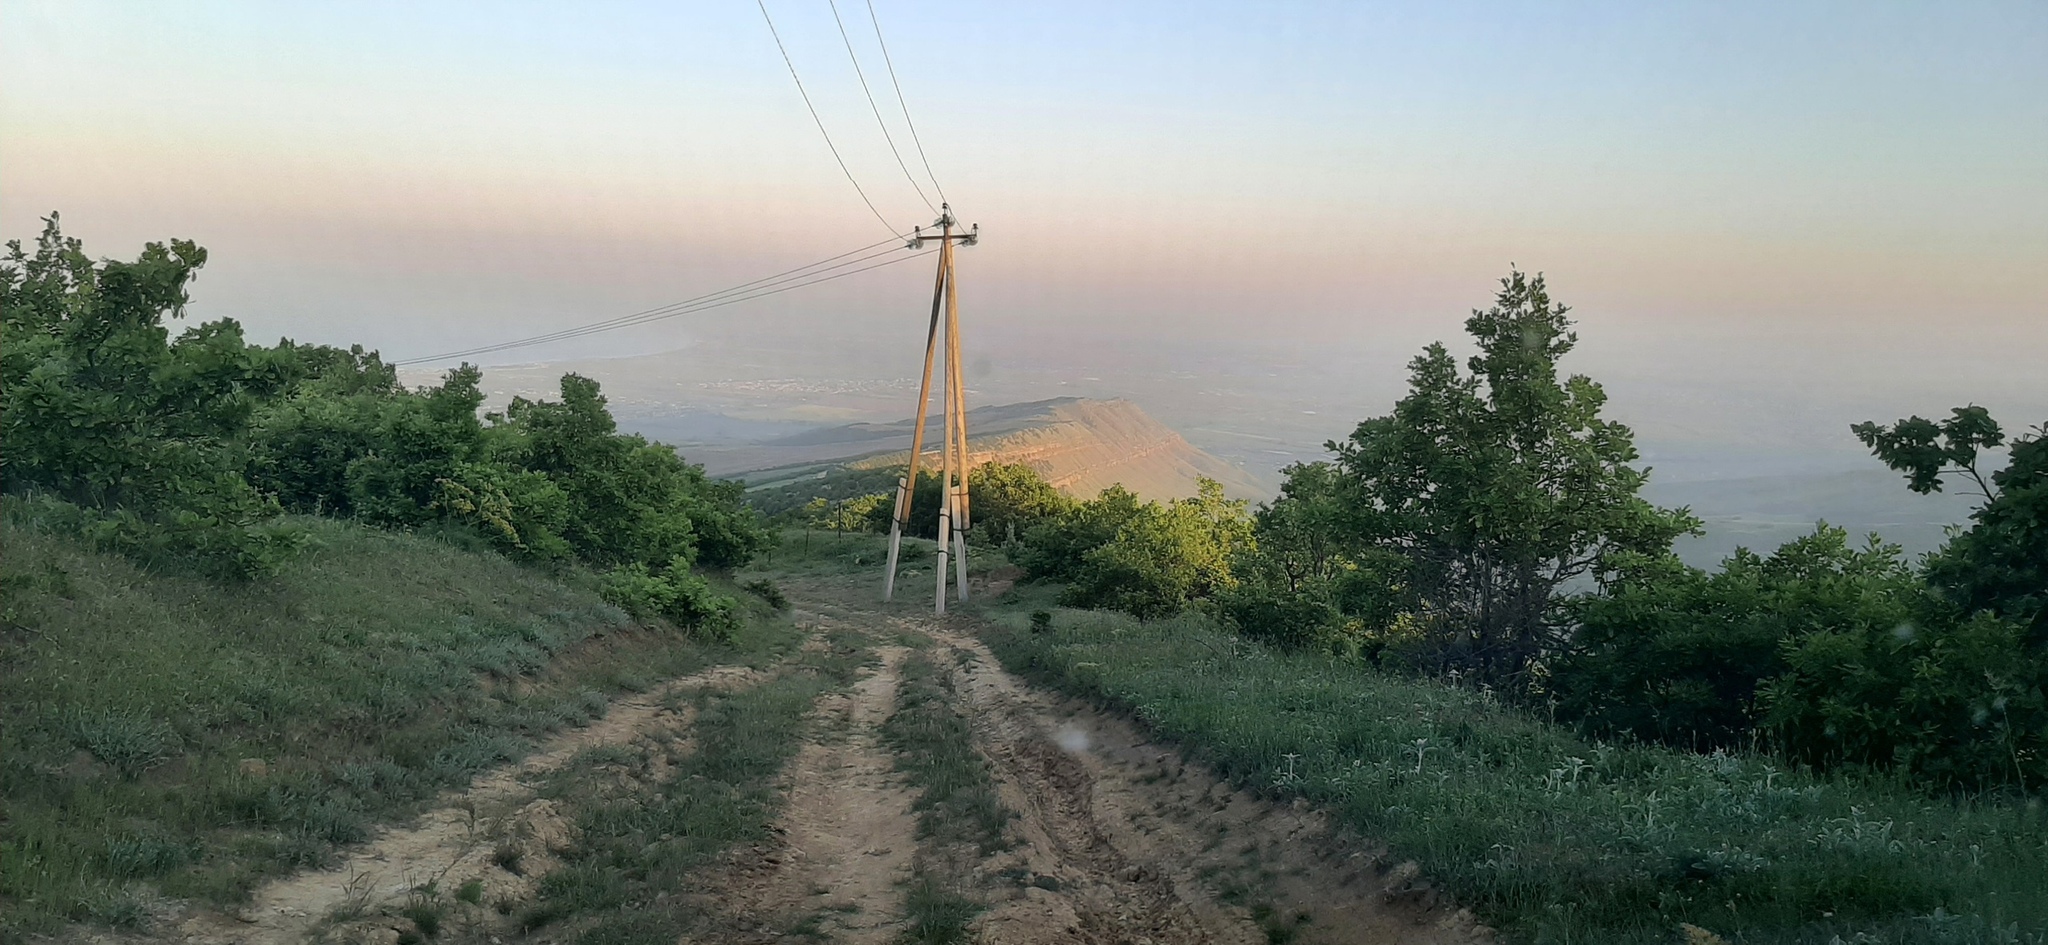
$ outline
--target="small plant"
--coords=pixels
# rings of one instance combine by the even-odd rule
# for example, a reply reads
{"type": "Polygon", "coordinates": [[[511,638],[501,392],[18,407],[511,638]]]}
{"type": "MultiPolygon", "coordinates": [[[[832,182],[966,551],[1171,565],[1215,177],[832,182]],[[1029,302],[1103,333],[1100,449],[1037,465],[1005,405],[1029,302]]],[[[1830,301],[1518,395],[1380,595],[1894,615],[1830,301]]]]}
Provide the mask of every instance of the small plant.
{"type": "Polygon", "coordinates": [[[92,901],[87,910],[92,920],[113,928],[135,931],[144,929],[148,926],[151,917],[147,906],[128,890],[121,890],[92,901]]]}
{"type": "MultiPolygon", "coordinates": [[[[431,882],[413,888],[399,914],[412,922],[419,937],[432,938],[439,934],[445,906],[441,903],[435,884],[431,882]]],[[[406,937],[401,933],[400,941],[406,937]]]]}
{"type": "Polygon", "coordinates": [[[194,859],[196,851],[191,843],[153,835],[115,837],[108,839],[102,857],[108,873],[115,876],[130,878],[159,876],[194,859]]]}
{"type": "Polygon", "coordinates": [[[74,744],[128,777],[132,778],[164,761],[181,747],[178,736],[167,723],[144,715],[110,709],[96,711],[80,709],[72,712],[66,722],[74,744]]]}
{"type": "Polygon", "coordinates": [[[459,885],[454,897],[459,901],[471,905],[477,905],[481,903],[484,888],[482,880],[478,878],[472,878],[459,885]]]}
{"type": "Polygon", "coordinates": [[[783,611],[789,609],[789,602],[786,596],[772,580],[762,578],[742,583],[742,589],[758,597],[777,611],[783,611]]]}
{"type": "Polygon", "coordinates": [[[523,876],[523,850],[515,843],[507,841],[498,845],[493,851],[492,862],[501,869],[515,876],[523,876]]]}
{"type": "Polygon", "coordinates": [[[1053,615],[1049,610],[1034,610],[1030,615],[1030,626],[1033,633],[1040,634],[1049,633],[1053,626],[1053,615]]]}

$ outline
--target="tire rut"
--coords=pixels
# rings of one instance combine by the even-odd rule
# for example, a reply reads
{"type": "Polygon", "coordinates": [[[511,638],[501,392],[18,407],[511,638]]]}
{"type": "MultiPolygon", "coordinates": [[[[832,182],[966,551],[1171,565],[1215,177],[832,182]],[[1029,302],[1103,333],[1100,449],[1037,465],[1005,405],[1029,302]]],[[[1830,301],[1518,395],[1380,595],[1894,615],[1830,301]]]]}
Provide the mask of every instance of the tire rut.
{"type": "Polygon", "coordinates": [[[908,879],[915,850],[916,821],[911,808],[914,796],[894,769],[894,757],[880,741],[880,728],[894,706],[905,647],[884,645],[875,649],[881,663],[845,692],[824,696],[815,712],[814,736],[791,761],[780,786],[786,798],[774,823],[775,843],[729,854],[722,877],[707,879],[707,892],[698,895],[711,920],[683,942],[747,943],[784,941],[797,936],[853,945],[878,945],[895,940],[902,929],[901,884],[908,879]]]}
{"type": "Polygon", "coordinates": [[[396,938],[394,921],[384,915],[426,882],[449,888],[448,877],[482,881],[486,901],[525,898],[568,839],[568,827],[550,800],[537,798],[535,782],[557,771],[589,748],[626,743],[642,737],[684,739],[695,714],[691,707],[672,705],[671,696],[703,687],[739,687],[763,677],[765,670],[725,664],[669,680],[644,693],[610,703],[603,718],[555,736],[521,760],[477,776],[466,789],[451,791],[409,825],[383,828],[366,843],[346,852],[336,866],[291,874],[260,887],[245,905],[231,912],[194,908],[173,926],[176,939],[195,945],[290,945],[332,938],[366,937],[372,941],[396,938]],[[517,873],[497,862],[500,840],[519,852],[517,873]]]}
{"type": "Polygon", "coordinates": [[[992,883],[997,900],[976,926],[976,941],[989,943],[1066,942],[1136,945],[1158,943],[1364,942],[1463,943],[1492,939],[1466,912],[1441,905],[1408,865],[1395,868],[1383,851],[1334,831],[1325,817],[1301,804],[1280,804],[1236,790],[1213,774],[1145,738],[1132,723],[1076,701],[1030,688],[1002,669],[982,642],[952,624],[921,620],[916,624],[943,644],[968,655],[959,669],[959,688],[982,750],[995,766],[1005,801],[1019,812],[1019,847],[984,864],[985,876],[1021,878],[1006,890],[992,883]]]}

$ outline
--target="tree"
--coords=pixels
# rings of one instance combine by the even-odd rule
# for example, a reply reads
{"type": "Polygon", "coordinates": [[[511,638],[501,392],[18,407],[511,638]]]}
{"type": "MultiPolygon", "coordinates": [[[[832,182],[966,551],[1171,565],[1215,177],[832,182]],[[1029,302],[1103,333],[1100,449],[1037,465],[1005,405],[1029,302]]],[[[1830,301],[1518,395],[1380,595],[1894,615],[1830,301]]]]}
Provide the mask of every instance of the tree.
{"type": "Polygon", "coordinates": [[[1107,487],[1095,498],[1079,503],[1062,515],[1042,522],[1027,531],[1013,558],[1033,579],[1070,583],[1081,577],[1088,565],[1088,555],[1115,539],[1125,526],[1144,513],[1145,503],[1119,484],[1107,487]]]}
{"type": "Polygon", "coordinates": [[[1413,615],[1434,642],[1442,665],[1470,667],[1497,679],[1518,675],[1538,656],[1562,643],[1569,631],[1560,614],[1560,590],[1576,580],[1609,578],[1625,560],[1667,553],[1672,540],[1700,524],[1687,511],[1656,508],[1637,495],[1648,474],[1632,465],[1638,457],[1628,427],[1599,416],[1607,396],[1598,384],[1578,374],[1559,381],[1556,362],[1577,343],[1564,307],[1551,303],[1543,278],[1515,271],[1502,280],[1493,308],[1474,312],[1464,325],[1480,349],[1462,372],[1443,344],[1433,344],[1411,363],[1410,391],[1389,415],[1362,422],[1347,441],[1332,444],[1355,541],[1397,551],[1407,562],[1401,582],[1413,596],[1413,615]]]}
{"type": "Polygon", "coordinates": [[[1696,749],[1730,748],[1749,743],[1760,720],[1758,689],[1787,670],[1786,655],[1816,631],[1882,636],[1917,618],[1921,585],[1900,557],[1899,547],[1872,541],[1861,549],[1850,547],[1845,530],[1820,524],[1812,534],[1787,543],[1766,557],[1740,548],[1711,574],[1667,558],[1633,567],[1598,594],[1575,598],[1570,609],[1578,625],[1571,652],[1557,661],[1549,685],[1562,714],[1602,734],[1622,733],[1696,749]]]}
{"type": "Polygon", "coordinates": [[[300,535],[274,521],[280,509],[240,476],[239,443],[255,404],[289,384],[293,359],[244,342],[240,327],[230,319],[204,323],[172,337],[164,321],[183,317],[190,283],[206,260],[206,250],[187,240],[147,244],[135,262],[91,261],[77,239],[66,239],[52,213],[32,255],[14,240],[0,269],[0,381],[6,393],[0,408],[0,436],[7,445],[0,466],[6,492],[50,494],[76,506],[75,524],[97,540],[150,557],[193,561],[206,568],[247,576],[279,567],[300,544],[300,535]]]}
{"type": "Polygon", "coordinates": [[[1938,424],[1915,415],[1887,427],[1870,422],[1853,425],[1852,430],[1889,467],[1907,474],[1909,489],[1923,494],[1943,490],[1943,481],[1965,476],[1984,501],[1972,514],[1972,527],[1953,535],[1946,546],[1926,560],[1926,579],[1964,611],[1990,610],[2024,628],[2026,644],[2037,651],[2048,650],[2048,428],[2036,428],[2032,435],[2006,441],[2003,432],[1984,408],[1973,406],[1952,409],[1950,418],[1938,424]],[[1978,467],[1982,451],[2009,445],[2008,465],[1986,478],[1978,467]]]}
{"type": "Polygon", "coordinates": [[[1407,641],[1412,621],[1400,622],[1402,610],[1412,604],[1403,581],[1406,558],[1360,539],[1356,508],[1340,469],[1326,462],[1289,466],[1280,496],[1253,515],[1253,540],[1241,546],[1231,566],[1235,583],[1214,598],[1221,616],[1244,635],[1287,647],[1317,647],[1344,655],[1382,662],[1390,645],[1407,641]]]}
{"type": "Polygon", "coordinates": [[[1049,483],[1032,467],[1022,464],[991,461],[973,468],[969,476],[971,518],[980,542],[987,544],[1005,543],[1027,532],[1033,525],[1062,514],[1074,506],[1074,501],[1049,483]]]}
{"type": "Polygon", "coordinates": [[[1110,539],[1086,552],[1061,599],[1073,605],[1119,609],[1147,618],[1170,615],[1235,584],[1230,569],[1232,558],[1251,542],[1251,524],[1244,501],[1225,499],[1220,483],[1201,478],[1196,496],[1175,500],[1167,504],[1146,503],[1124,518],[1110,539]]]}

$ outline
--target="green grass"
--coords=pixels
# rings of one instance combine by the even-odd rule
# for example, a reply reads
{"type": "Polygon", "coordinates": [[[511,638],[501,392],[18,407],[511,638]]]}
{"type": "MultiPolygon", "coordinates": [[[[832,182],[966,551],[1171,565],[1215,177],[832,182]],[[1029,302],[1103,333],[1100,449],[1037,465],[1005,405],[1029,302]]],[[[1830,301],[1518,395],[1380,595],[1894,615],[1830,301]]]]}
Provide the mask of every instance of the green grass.
{"type": "Polygon", "coordinates": [[[958,698],[950,672],[929,653],[917,651],[904,658],[895,709],[882,727],[882,739],[897,755],[897,765],[920,792],[914,808],[919,814],[919,835],[946,844],[969,844],[984,855],[1002,848],[1009,812],[1002,806],[987,760],[975,749],[969,723],[957,708],[958,698]]]}
{"type": "Polygon", "coordinates": [[[987,761],[974,747],[971,727],[959,710],[952,674],[930,651],[910,653],[903,661],[895,709],[882,727],[883,741],[896,753],[897,766],[920,792],[916,803],[919,839],[926,843],[913,864],[915,874],[905,899],[907,924],[904,941],[913,945],[950,945],[964,940],[967,925],[984,907],[962,891],[971,884],[975,854],[984,855],[1002,848],[1010,812],[1002,805],[987,761]]]}
{"type": "Polygon", "coordinates": [[[988,639],[1006,666],[1030,679],[1120,708],[1237,782],[1277,796],[1305,796],[1422,867],[1432,880],[1517,942],[1675,942],[1678,923],[1691,922],[1742,943],[2048,943],[2048,816],[2038,798],[1931,798],[1896,782],[1852,776],[1814,777],[1751,755],[1701,755],[1660,748],[1597,743],[1498,702],[1483,690],[1381,674],[1361,666],[1256,646],[1195,616],[1144,624],[1120,615],[1058,610],[1050,632],[1031,633],[1028,613],[1044,607],[1045,589],[1029,589],[994,608],[988,639]]]}
{"type": "Polygon", "coordinates": [[[969,924],[986,908],[982,903],[963,894],[957,884],[926,873],[921,873],[913,879],[906,896],[906,927],[901,940],[906,945],[950,945],[965,941],[969,924]]]}
{"type": "Polygon", "coordinates": [[[20,522],[11,503],[0,529],[0,810],[0,942],[53,931],[74,920],[139,926],[154,894],[232,904],[267,876],[327,861],[338,846],[365,839],[371,824],[410,812],[437,792],[526,752],[538,737],[603,714],[610,694],[719,661],[764,657],[797,636],[784,621],[757,619],[739,650],[696,644],[671,629],[636,626],[576,574],[555,577],[440,541],[318,519],[301,519],[318,546],[279,577],[235,586],[138,566],[20,522]]]}
{"type": "Polygon", "coordinates": [[[671,944],[703,918],[698,906],[676,894],[693,886],[693,872],[732,846],[765,841],[780,798],[773,782],[804,741],[810,709],[821,694],[846,685],[869,656],[864,637],[836,632],[826,649],[806,652],[791,667],[754,687],[730,693],[700,692],[692,752],[674,746],[642,744],[629,753],[609,755],[610,771],[585,758],[572,764],[547,788],[575,823],[577,841],[560,866],[540,879],[538,899],[520,917],[521,928],[552,941],[574,940],[585,945],[671,944]]]}
{"type": "MultiPolygon", "coordinates": [[[[783,579],[873,575],[878,594],[887,555],[888,539],[886,535],[854,532],[841,533],[795,528],[781,531],[777,545],[752,564],[748,573],[760,573],[783,579]]],[[[899,549],[897,593],[899,599],[928,599],[932,591],[937,545],[936,541],[904,536],[899,549]]],[[[1008,562],[998,549],[979,544],[969,544],[969,574],[979,576],[1008,562]]]]}

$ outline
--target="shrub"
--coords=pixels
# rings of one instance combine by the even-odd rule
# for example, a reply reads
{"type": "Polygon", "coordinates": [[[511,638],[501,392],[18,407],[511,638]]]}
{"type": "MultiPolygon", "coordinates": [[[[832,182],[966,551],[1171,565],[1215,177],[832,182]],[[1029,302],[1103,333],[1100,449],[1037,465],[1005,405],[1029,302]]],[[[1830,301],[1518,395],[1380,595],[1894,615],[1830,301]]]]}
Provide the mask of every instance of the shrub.
{"type": "Polygon", "coordinates": [[[1822,766],[1841,763],[1903,767],[1933,786],[1973,788],[2004,784],[2037,789],[2048,784],[2048,667],[2025,651],[2022,627],[1985,611],[1967,620],[1824,629],[1788,642],[1783,652],[1787,669],[1764,684],[1759,695],[1764,727],[1784,752],[1802,761],[1822,766]]]}
{"type": "Polygon", "coordinates": [[[1913,618],[1922,589],[1895,547],[1873,541],[1860,550],[1849,546],[1845,530],[1821,525],[1811,535],[1789,542],[1767,557],[1739,549],[1712,575],[1665,559],[1643,562],[1625,579],[1573,603],[1579,625],[1572,650],[1552,667],[1551,689],[1562,715],[1603,734],[1622,733],[1698,749],[1748,744],[1759,718],[1757,688],[1786,669],[1785,652],[1813,633],[1888,634],[1913,618]]]}
{"type": "Polygon", "coordinates": [[[681,568],[671,568],[667,573],[657,574],[636,563],[607,572],[602,579],[600,590],[604,598],[642,619],[662,618],[708,639],[729,642],[738,625],[737,602],[730,597],[716,593],[704,578],[681,568]]]}
{"type": "Polygon", "coordinates": [[[1144,617],[1167,616],[1232,585],[1231,557],[1250,544],[1251,524],[1243,502],[1225,499],[1219,483],[1202,479],[1196,496],[1167,503],[1139,502],[1134,495],[1115,485],[1053,520],[1030,529],[1016,554],[1032,577],[1069,582],[1061,601],[1074,605],[1120,609],[1144,617]]]}
{"type": "Polygon", "coordinates": [[[740,586],[744,590],[755,595],[777,611],[787,610],[789,606],[789,599],[774,582],[766,577],[745,582],[740,586]]]}

